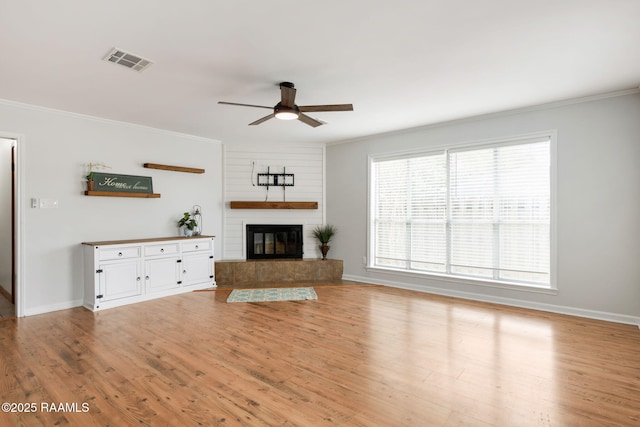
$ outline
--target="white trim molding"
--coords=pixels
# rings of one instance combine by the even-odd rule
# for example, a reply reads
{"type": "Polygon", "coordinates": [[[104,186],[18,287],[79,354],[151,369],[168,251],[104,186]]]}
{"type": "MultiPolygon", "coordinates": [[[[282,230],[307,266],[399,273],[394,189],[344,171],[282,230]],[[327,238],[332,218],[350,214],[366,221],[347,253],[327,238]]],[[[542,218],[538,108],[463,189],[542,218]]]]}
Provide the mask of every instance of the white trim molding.
{"type": "Polygon", "coordinates": [[[572,307],[541,303],[517,299],[491,296],[483,294],[445,289],[427,286],[411,284],[403,282],[375,279],[352,275],[343,275],[343,280],[387,286],[401,289],[446,296],[469,300],[485,302],[529,309],[593,319],[625,324],[638,325],[640,329],[640,317],[592,310],[583,309],[572,307]]]}

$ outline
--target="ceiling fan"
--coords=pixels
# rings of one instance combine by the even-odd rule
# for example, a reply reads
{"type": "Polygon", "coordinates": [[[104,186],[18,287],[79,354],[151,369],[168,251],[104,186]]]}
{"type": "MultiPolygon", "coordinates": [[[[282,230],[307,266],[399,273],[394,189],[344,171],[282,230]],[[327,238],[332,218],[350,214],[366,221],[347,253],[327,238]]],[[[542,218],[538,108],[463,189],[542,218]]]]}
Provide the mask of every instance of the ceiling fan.
{"type": "Polygon", "coordinates": [[[302,106],[297,106],[295,103],[296,90],[293,83],[289,82],[283,82],[279,84],[281,92],[281,101],[277,103],[274,107],[248,104],[235,103],[219,101],[218,104],[252,107],[272,109],[272,113],[249,124],[250,126],[260,124],[274,117],[283,120],[290,120],[297,119],[306,124],[313,127],[317,127],[325,123],[309,116],[303,113],[310,112],[350,111],[353,111],[353,104],[347,104],[322,105],[302,106]]]}

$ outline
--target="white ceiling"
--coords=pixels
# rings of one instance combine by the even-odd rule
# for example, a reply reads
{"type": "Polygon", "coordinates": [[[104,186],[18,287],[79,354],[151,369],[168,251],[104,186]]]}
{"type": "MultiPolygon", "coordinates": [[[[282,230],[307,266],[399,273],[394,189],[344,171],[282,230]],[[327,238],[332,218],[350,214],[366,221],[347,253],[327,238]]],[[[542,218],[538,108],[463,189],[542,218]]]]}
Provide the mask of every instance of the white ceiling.
{"type": "Polygon", "coordinates": [[[288,0],[252,1],[176,0],[0,0],[0,98],[154,127],[229,142],[330,142],[554,101],[638,87],[640,80],[640,0],[326,0],[322,1],[288,0]],[[290,122],[273,119],[256,127],[246,125],[270,112],[264,109],[217,105],[217,100],[273,106],[279,99],[278,83],[283,80],[296,83],[298,105],[353,103],[354,112],[309,113],[328,124],[314,129],[298,121],[290,122]],[[101,60],[114,46],[152,60],[155,64],[141,73],[101,60]]]}

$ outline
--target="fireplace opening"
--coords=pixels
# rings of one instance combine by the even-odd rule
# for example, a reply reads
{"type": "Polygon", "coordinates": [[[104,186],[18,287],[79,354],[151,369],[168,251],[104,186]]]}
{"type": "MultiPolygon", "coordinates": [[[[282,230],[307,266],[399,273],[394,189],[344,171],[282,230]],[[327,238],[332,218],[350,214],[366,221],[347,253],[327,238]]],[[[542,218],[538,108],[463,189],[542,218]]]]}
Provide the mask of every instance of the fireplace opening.
{"type": "Polygon", "coordinates": [[[290,258],[303,258],[302,225],[280,225],[258,224],[250,224],[246,226],[246,249],[247,259],[267,259],[290,258]]]}

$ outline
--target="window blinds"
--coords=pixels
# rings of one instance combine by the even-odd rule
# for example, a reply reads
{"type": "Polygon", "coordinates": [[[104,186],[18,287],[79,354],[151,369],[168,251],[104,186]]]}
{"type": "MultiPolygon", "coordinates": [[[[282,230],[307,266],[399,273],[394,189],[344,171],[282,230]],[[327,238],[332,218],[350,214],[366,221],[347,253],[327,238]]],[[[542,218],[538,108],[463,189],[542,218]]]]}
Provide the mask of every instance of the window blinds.
{"type": "Polygon", "coordinates": [[[374,266],[480,278],[492,280],[550,285],[550,138],[546,138],[485,146],[453,149],[438,153],[410,156],[402,158],[374,160],[372,170],[372,218],[373,262],[374,266]]]}

